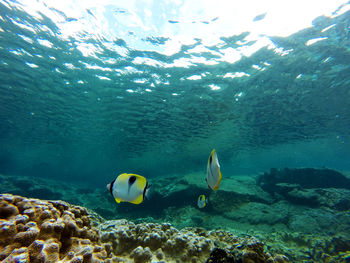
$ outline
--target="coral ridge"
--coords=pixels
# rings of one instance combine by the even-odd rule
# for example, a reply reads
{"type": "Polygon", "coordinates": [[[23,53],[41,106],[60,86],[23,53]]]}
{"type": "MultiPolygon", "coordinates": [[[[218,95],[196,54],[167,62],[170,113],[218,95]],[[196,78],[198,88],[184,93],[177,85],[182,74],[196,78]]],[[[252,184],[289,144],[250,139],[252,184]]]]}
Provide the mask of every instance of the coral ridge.
{"type": "Polygon", "coordinates": [[[289,262],[287,258],[278,255],[273,257],[264,250],[264,244],[253,237],[238,237],[228,232],[222,231],[209,231],[199,228],[187,228],[179,230],[167,223],[158,224],[154,223],[145,223],[135,224],[126,220],[113,220],[107,221],[95,213],[79,206],[74,206],[62,201],[46,201],[7,194],[0,194],[0,259],[2,263],[19,262],[23,263],[30,262],[38,263],[45,262],[95,263],[100,262],[190,262],[216,262],[214,250],[223,249],[227,255],[231,255],[237,262],[289,262]]]}

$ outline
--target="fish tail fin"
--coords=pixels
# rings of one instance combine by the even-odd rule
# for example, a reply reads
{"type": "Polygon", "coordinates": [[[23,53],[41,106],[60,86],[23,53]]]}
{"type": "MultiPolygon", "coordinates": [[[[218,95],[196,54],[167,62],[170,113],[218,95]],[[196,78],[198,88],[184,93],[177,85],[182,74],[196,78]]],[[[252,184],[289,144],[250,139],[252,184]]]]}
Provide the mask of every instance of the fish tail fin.
{"type": "Polygon", "coordinates": [[[151,198],[152,194],[151,186],[148,185],[145,191],[145,198],[148,200],[151,198]]]}

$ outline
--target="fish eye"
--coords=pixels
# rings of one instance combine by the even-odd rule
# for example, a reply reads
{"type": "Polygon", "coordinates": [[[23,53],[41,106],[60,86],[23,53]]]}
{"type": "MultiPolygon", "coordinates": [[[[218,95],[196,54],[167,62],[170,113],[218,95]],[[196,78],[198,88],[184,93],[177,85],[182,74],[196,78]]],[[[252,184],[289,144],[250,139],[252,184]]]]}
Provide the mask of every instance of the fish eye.
{"type": "Polygon", "coordinates": [[[133,184],[136,180],[136,176],[131,176],[129,179],[129,184],[133,184]]]}

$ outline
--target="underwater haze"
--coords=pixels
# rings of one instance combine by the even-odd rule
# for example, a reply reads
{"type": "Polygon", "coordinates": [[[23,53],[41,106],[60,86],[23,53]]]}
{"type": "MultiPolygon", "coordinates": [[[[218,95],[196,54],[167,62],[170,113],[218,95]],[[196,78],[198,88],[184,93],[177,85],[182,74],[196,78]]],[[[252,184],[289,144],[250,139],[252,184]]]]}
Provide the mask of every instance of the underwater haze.
{"type": "Polygon", "coordinates": [[[137,173],[153,178],[169,174],[182,174],[194,171],[203,171],[203,181],[208,157],[213,147],[217,151],[224,177],[263,172],[273,167],[324,167],[350,171],[350,1],[255,1],[111,1],[82,1],[25,0],[13,1],[0,0],[0,173],[32,176],[96,184],[103,186],[118,174],[125,172],[137,173]]]}

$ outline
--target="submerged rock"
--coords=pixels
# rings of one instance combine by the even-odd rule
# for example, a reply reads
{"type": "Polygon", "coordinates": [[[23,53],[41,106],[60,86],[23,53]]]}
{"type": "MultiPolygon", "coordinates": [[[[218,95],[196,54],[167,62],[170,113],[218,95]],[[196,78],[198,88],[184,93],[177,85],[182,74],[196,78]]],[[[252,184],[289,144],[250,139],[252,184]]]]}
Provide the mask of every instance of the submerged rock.
{"type": "Polygon", "coordinates": [[[287,168],[279,170],[272,168],[269,173],[265,173],[257,178],[257,184],[265,191],[273,195],[278,199],[283,198],[292,203],[313,207],[326,206],[338,210],[343,211],[350,208],[350,198],[345,196],[350,196],[350,178],[337,171],[328,169],[316,169],[312,168],[292,169],[287,168]],[[325,195],[331,193],[330,196],[334,196],[331,198],[325,198],[325,195]]]}
{"type": "Polygon", "coordinates": [[[261,248],[258,241],[257,243],[254,242],[249,244],[249,246],[241,246],[232,250],[228,249],[214,248],[206,262],[207,263],[240,263],[244,262],[255,263],[261,263],[265,262],[272,263],[288,263],[289,261],[287,257],[283,255],[270,256],[268,253],[266,255],[261,248]]]}
{"type": "Polygon", "coordinates": [[[337,171],[329,169],[320,169],[310,168],[292,169],[286,168],[282,169],[278,169],[272,168],[269,173],[265,173],[257,178],[257,182],[265,191],[270,192],[278,192],[278,189],[276,189],[276,185],[280,183],[294,184],[294,186],[298,186],[302,188],[308,189],[313,188],[337,188],[350,189],[350,179],[341,173],[337,171]]]}

